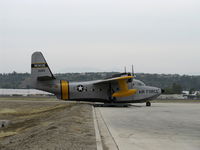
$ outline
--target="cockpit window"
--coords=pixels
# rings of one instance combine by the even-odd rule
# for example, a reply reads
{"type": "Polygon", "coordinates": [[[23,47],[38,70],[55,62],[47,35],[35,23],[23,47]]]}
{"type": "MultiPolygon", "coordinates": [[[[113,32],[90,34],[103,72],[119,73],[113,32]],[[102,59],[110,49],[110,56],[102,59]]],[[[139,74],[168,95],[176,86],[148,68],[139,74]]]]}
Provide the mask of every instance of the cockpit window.
{"type": "Polygon", "coordinates": [[[142,82],[138,80],[134,80],[133,83],[134,81],[133,85],[140,86],[144,86],[146,85],[142,82]]]}

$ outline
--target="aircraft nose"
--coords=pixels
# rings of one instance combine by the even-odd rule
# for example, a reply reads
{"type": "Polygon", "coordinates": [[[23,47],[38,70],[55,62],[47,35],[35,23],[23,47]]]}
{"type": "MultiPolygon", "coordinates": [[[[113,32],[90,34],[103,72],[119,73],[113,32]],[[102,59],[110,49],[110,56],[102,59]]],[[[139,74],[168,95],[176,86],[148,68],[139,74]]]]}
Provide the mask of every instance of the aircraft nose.
{"type": "Polygon", "coordinates": [[[163,89],[161,89],[161,93],[164,93],[166,91],[163,89]]]}

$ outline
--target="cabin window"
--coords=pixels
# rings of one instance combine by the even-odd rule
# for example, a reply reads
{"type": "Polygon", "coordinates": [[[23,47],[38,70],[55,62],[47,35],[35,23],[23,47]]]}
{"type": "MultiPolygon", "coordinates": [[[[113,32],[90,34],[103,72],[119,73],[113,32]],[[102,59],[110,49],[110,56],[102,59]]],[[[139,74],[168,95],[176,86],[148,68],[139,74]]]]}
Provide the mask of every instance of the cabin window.
{"type": "Polygon", "coordinates": [[[143,84],[139,83],[138,84],[139,86],[143,86],[143,84]]]}
{"type": "Polygon", "coordinates": [[[146,93],[158,93],[158,90],[146,90],[146,93]]]}
{"type": "Polygon", "coordinates": [[[141,94],[145,93],[145,91],[143,90],[139,90],[140,95],[141,94]]]}

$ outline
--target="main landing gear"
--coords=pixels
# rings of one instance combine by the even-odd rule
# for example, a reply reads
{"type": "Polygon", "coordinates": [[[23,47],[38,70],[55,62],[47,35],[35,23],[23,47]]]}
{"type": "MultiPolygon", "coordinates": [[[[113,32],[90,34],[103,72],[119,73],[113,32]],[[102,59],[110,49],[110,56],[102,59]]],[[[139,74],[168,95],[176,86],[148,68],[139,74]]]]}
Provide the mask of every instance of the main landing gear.
{"type": "Polygon", "coordinates": [[[151,102],[147,101],[146,104],[147,107],[150,107],[151,106],[151,102]]]}

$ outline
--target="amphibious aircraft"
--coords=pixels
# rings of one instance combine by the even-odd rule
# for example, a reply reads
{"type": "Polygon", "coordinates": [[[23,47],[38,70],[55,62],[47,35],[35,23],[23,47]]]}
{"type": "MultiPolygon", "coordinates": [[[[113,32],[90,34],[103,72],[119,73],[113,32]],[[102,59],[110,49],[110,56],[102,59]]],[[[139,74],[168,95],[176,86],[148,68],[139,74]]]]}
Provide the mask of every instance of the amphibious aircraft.
{"type": "Polygon", "coordinates": [[[146,101],[146,106],[151,106],[150,100],[151,100],[157,97],[162,93],[162,89],[155,87],[147,86],[141,81],[134,79],[134,76],[130,73],[126,73],[116,74],[109,78],[99,80],[83,82],[70,82],[66,80],[60,80],[55,78],[50,69],[42,53],[40,52],[35,52],[32,54],[31,71],[31,82],[30,84],[33,88],[49,92],[55,94],[57,98],[62,100],[79,101],[101,102],[106,103],[145,103],[146,101]]]}

